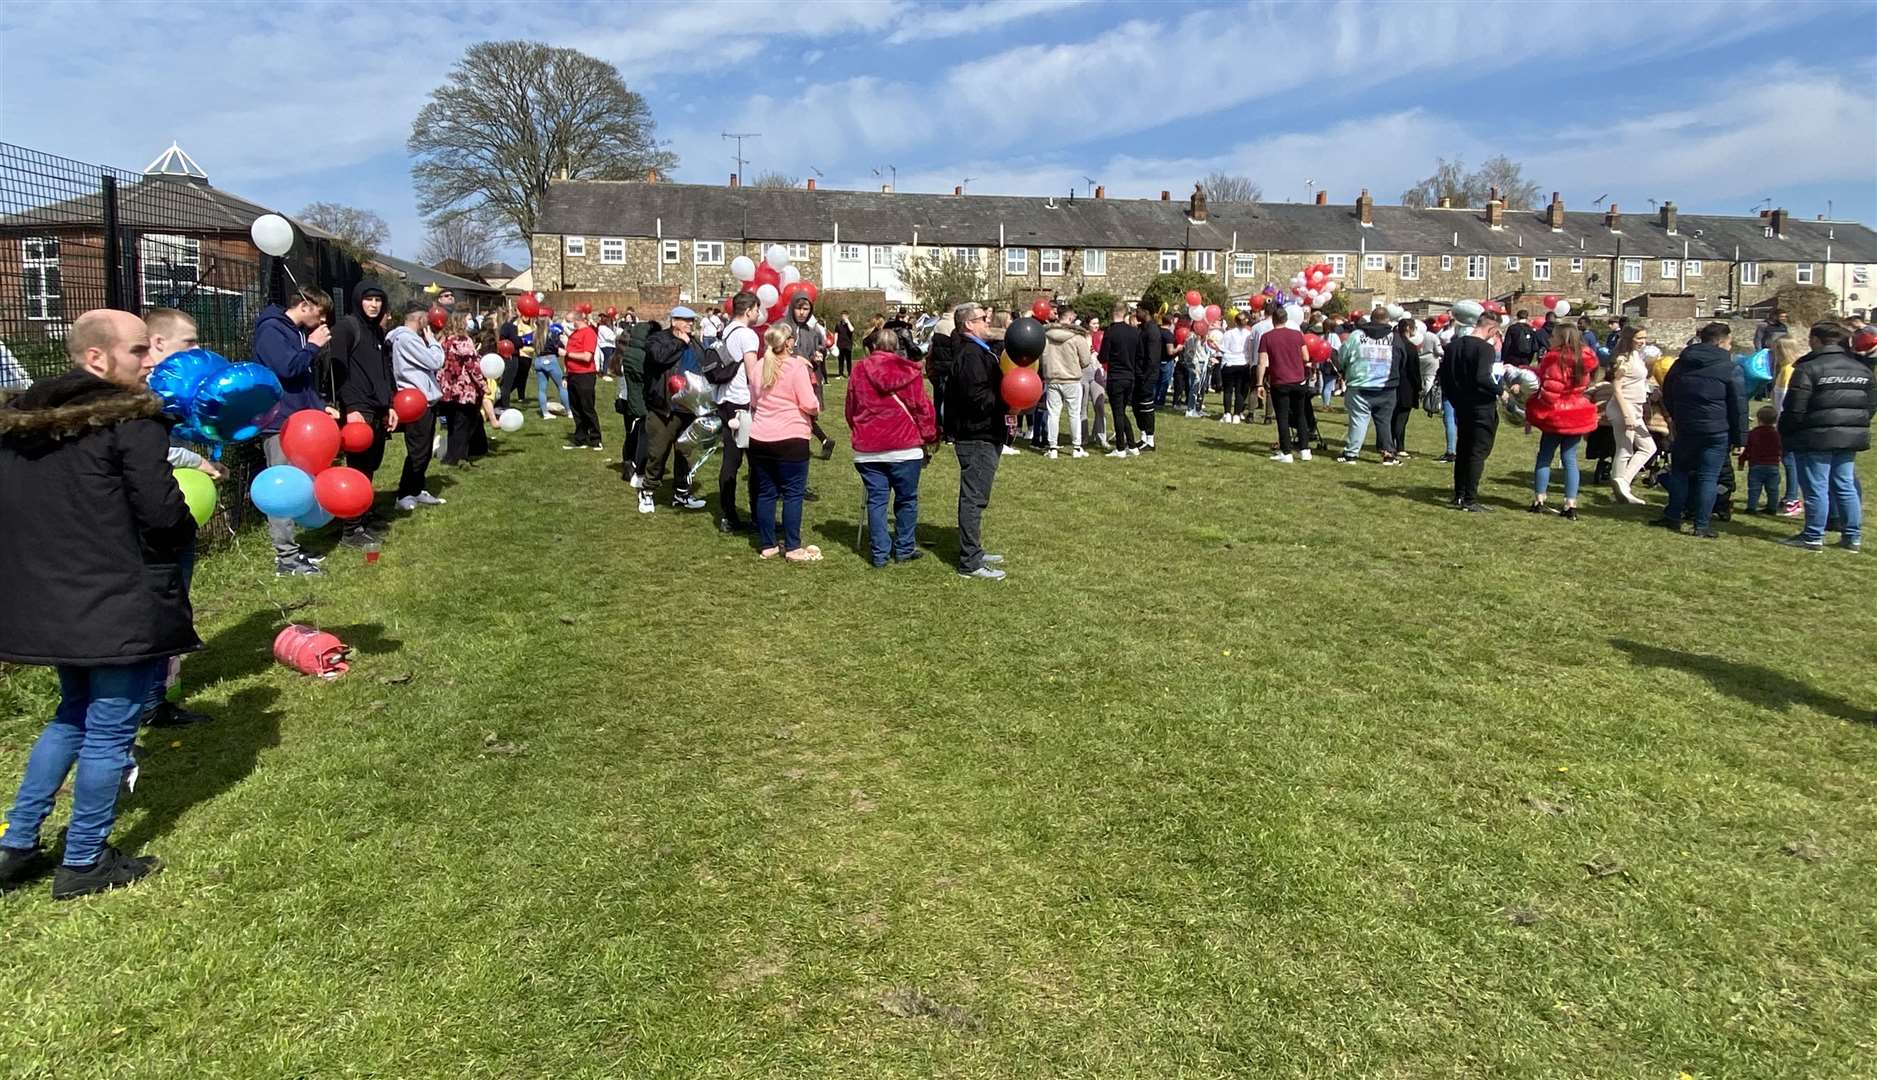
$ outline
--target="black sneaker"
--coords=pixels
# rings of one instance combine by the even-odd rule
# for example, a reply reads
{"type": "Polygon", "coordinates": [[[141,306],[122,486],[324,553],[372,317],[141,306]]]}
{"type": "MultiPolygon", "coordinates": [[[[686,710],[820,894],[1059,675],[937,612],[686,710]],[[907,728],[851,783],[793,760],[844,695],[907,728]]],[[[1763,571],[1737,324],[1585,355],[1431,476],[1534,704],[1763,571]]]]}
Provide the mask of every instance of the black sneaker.
{"type": "Polygon", "coordinates": [[[1695,529],[1692,534],[1695,538],[1708,540],[1717,539],[1719,534],[1711,528],[1695,529]]]}
{"type": "Polygon", "coordinates": [[[916,548],[908,554],[902,557],[896,556],[894,561],[901,563],[907,563],[924,557],[925,551],[916,548]]]}
{"type": "Polygon", "coordinates": [[[51,868],[51,861],[42,848],[36,847],[29,849],[21,849],[9,847],[0,847],[0,892],[4,892],[38,878],[51,868]]]}
{"type": "Polygon", "coordinates": [[[209,715],[185,709],[168,701],[163,701],[155,708],[145,713],[141,722],[143,727],[168,728],[190,726],[210,722],[213,718],[209,715]]]}
{"type": "Polygon", "coordinates": [[[152,856],[127,856],[108,844],[103,849],[99,860],[88,867],[58,866],[55,871],[52,892],[54,900],[74,899],[130,885],[143,878],[159,872],[163,867],[162,859],[152,856]]]}
{"type": "Polygon", "coordinates": [[[832,458],[835,448],[834,442],[831,439],[825,438],[821,441],[820,454],[821,460],[826,461],[832,458]]]}
{"type": "Polygon", "coordinates": [[[1575,521],[1579,520],[1578,510],[1574,507],[1564,507],[1558,512],[1560,517],[1566,520],[1575,521]]]}
{"type": "Polygon", "coordinates": [[[323,569],[310,560],[303,557],[291,557],[277,560],[276,565],[276,576],[317,576],[325,574],[323,569]]]}
{"type": "Polygon", "coordinates": [[[1822,551],[1824,542],[1807,540],[1801,535],[1796,535],[1776,542],[1780,545],[1807,551],[1822,551]]]}
{"type": "Polygon", "coordinates": [[[362,549],[370,545],[381,543],[379,537],[366,529],[355,529],[346,531],[339,542],[345,546],[362,549]]]}
{"type": "Polygon", "coordinates": [[[805,489],[803,498],[805,502],[819,502],[819,495],[812,489],[805,489]]]}
{"type": "Polygon", "coordinates": [[[1546,512],[1547,508],[1546,503],[1535,501],[1528,506],[1528,513],[1539,514],[1546,512]]]}
{"type": "Polygon", "coordinates": [[[1450,453],[1448,454],[1444,454],[1436,459],[1438,462],[1451,464],[1457,460],[1456,455],[1450,453]]]}
{"type": "Polygon", "coordinates": [[[1467,503],[1463,508],[1466,513],[1487,513],[1494,512],[1494,508],[1485,505],[1476,501],[1467,503]]]}
{"type": "Polygon", "coordinates": [[[1680,532],[1682,528],[1681,522],[1658,517],[1647,520],[1646,525],[1665,529],[1675,532],[1680,532]]]}
{"type": "Polygon", "coordinates": [[[727,535],[745,534],[754,530],[752,526],[739,520],[734,520],[727,518],[719,518],[717,522],[718,531],[722,534],[727,535]]]}

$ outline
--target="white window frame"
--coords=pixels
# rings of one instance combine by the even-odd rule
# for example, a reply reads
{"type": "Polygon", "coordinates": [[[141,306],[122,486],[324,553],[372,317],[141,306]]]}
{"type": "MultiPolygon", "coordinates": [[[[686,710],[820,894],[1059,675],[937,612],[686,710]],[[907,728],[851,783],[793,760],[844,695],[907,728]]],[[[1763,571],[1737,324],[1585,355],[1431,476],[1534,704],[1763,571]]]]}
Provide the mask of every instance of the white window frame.
{"type": "Polygon", "coordinates": [[[1688,277],[1699,277],[1703,276],[1704,265],[1703,260],[1695,259],[1684,260],[1683,271],[1684,275],[1688,277]]]}
{"type": "Polygon", "coordinates": [[[1176,272],[1180,269],[1181,259],[1181,254],[1178,250],[1162,249],[1159,253],[1159,273],[1171,273],[1176,272]]]}
{"type": "Polygon", "coordinates": [[[568,235],[564,237],[563,243],[564,255],[571,258],[584,258],[586,254],[585,247],[585,237],[568,235]]]}
{"type": "Polygon", "coordinates": [[[1451,272],[1453,265],[1453,257],[1450,255],[1442,255],[1440,258],[1440,269],[1444,272],[1451,272]]]}
{"type": "Polygon", "coordinates": [[[1815,283],[1815,264],[1811,262],[1797,262],[1795,266],[1795,284],[1802,285],[1810,285],[1815,283]]]}
{"type": "Polygon", "coordinates": [[[1340,254],[1326,255],[1321,261],[1329,264],[1331,277],[1340,278],[1346,276],[1346,255],[1340,254]]]}
{"type": "Polygon", "coordinates": [[[61,239],[56,236],[25,236],[21,241],[22,271],[22,292],[27,318],[32,321],[46,321],[63,320],[62,274],[60,264],[61,239]],[[37,288],[33,288],[26,280],[25,271],[38,270],[37,288]],[[48,287],[48,271],[58,273],[61,280],[57,287],[48,287]],[[38,245],[39,255],[30,254],[29,245],[38,245]],[[33,314],[37,304],[38,314],[33,314]],[[49,245],[52,253],[46,253],[49,245]]]}
{"type": "Polygon", "coordinates": [[[1678,259],[1661,259],[1659,272],[1661,280],[1679,280],[1680,272],[1680,264],[1678,259]]]}
{"type": "Polygon", "coordinates": [[[1107,250],[1100,248],[1087,248],[1082,251],[1083,273],[1084,277],[1105,276],[1107,272],[1107,250]]]}
{"type": "Polygon", "coordinates": [[[1004,254],[1004,270],[1007,275],[1027,275],[1029,271],[1029,252],[1027,248],[1006,248],[1004,254]]]}
{"type": "Polygon", "coordinates": [[[1521,267],[1520,257],[1516,255],[1506,256],[1504,260],[1504,270],[1507,272],[1518,272],[1521,267]]]}
{"type": "Polygon", "coordinates": [[[1386,271],[1386,256],[1381,253],[1365,253],[1363,257],[1363,267],[1365,271],[1386,271]]]}
{"type": "Polygon", "coordinates": [[[870,254],[870,265],[877,269],[893,269],[896,264],[895,253],[892,245],[873,245],[870,254]]]}
{"type": "Polygon", "coordinates": [[[795,243],[791,242],[785,245],[792,261],[803,261],[811,258],[810,243],[795,243]]]}
{"type": "Polygon", "coordinates": [[[1466,280],[1485,280],[1487,272],[1487,257],[1483,255],[1467,255],[1466,280]]]}
{"type": "MultiPolygon", "coordinates": [[[[199,284],[201,269],[201,242],[199,238],[173,234],[144,234],[139,239],[138,261],[141,302],[144,308],[166,304],[170,301],[160,292],[153,297],[151,269],[165,266],[186,267],[192,271],[191,284],[199,284]]],[[[157,278],[159,289],[172,288],[181,279],[172,274],[169,278],[157,278]]]]}
{"type": "Polygon", "coordinates": [[[1641,284],[1643,280],[1643,259],[1623,259],[1620,272],[1622,284],[1641,284]]]}
{"type": "Polygon", "coordinates": [[[1398,264],[1398,277],[1402,280],[1419,280],[1419,256],[1414,254],[1404,254],[1399,257],[1398,264]]]}
{"type": "Polygon", "coordinates": [[[1196,250],[1191,253],[1193,264],[1193,269],[1198,272],[1209,274],[1216,273],[1217,266],[1216,259],[1216,252],[1211,250],[1196,250]]]}
{"type": "Polygon", "coordinates": [[[1063,248],[1044,248],[1039,250],[1039,274],[1043,276],[1059,276],[1063,274],[1063,248]]]}
{"type": "Polygon", "coordinates": [[[1551,262],[1549,258],[1536,258],[1532,259],[1531,274],[1533,281],[1543,281],[1547,282],[1551,280],[1551,262]]]}
{"type": "Polygon", "coordinates": [[[982,254],[980,249],[976,247],[953,247],[952,252],[952,258],[960,264],[972,266],[982,266],[982,254]]]}
{"type": "Polygon", "coordinates": [[[599,261],[601,265],[624,265],[626,261],[626,242],[624,238],[616,238],[602,237],[599,241],[599,261]]]}
{"type": "Polygon", "coordinates": [[[661,247],[661,259],[664,264],[677,264],[681,262],[681,242],[674,239],[663,240],[661,247]]]}
{"type": "Polygon", "coordinates": [[[862,258],[861,246],[856,244],[843,244],[837,246],[837,261],[850,262],[860,262],[862,258]]]}
{"type": "Polygon", "coordinates": [[[1581,257],[1571,257],[1570,269],[1572,273],[1582,273],[1584,269],[1584,259],[1581,257]]]}
{"type": "Polygon", "coordinates": [[[1761,276],[1759,265],[1756,261],[1745,261],[1740,264],[1740,281],[1742,285],[1759,285],[1761,276]]]}
{"type": "Polygon", "coordinates": [[[1234,278],[1255,278],[1257,273],[1256,266],[1256,254],[1234,253],[1231,273],[1234,278]]]}
{"type": "Polygon", "coordinates": [[[725,263],[725,244],[721,241],[693,241],[693,258],[696,265],[703,266],[719,266],[725,263]]]}

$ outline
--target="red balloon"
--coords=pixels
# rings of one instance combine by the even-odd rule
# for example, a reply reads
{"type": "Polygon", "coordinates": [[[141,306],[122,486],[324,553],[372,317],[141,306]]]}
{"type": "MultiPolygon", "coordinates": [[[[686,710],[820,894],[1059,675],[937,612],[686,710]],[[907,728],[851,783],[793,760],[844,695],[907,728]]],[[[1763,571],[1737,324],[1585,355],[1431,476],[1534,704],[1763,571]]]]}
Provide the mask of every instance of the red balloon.
{"type": "Polygon", "coordinates": [[[1545,316],[1537,316],[1531,319],[1531,324],[1534,329],[1542,328],[1547,321],[1545,316]]]}
{"type": "Polygon", "coordinates": [[[1002,379],[1001,390],[1005,402],[1012,410],[1023,411],[1034,407],[1041,398],[1043,391],[1042,381],[1033,367],[1019,366],[1011,369],[1002,379]]]}
{"type": "Polygon", "coordinates": [[[667,378],[666,387],[669,396],[676,396],[685,390],[687,384],[683,374],[674,373],[667,378]]]}
{"type": "Polygon", "coordinates": [[[371,479],[357,469],[341,466],[326,469],[314,479],[314,491],[317,504],[336,518],[347,520],[362,516],[372,507],[373,493],[371,479]]]}
{"type": "Polygon", "coordinates": [[[1542,298],[1542,303],[1545,309],[1549,311],[1555,310],[1560,300],[1560,296],[1548,294],[1542,298]]]}
{"type": "Polygon", "coordinates": [[[440,306],[434,306],[429,309],[428,316],[429,325],[433,330],[440,331],[444,329],[447,323],[448,317],[447,311],[440,306]]]}
{"type": "Polygon", "coordinates": [[[540,318],[551,320],[554,315],[554,309],[546,306],[541,306],[538,311],[540,318]]]}
{"type": "Polygon", "coordinates": [[[759,262],[754,277],[747,288],[754,293],[762,284],[768,284],[776,287],[779,293],[782,286],[780,273],[765,262],[759,262]]]}
{"type": "Polygon", "coordinates": [[[779,299],[777,304],[766,310],[766,323],[780,323],[787,317],[789,302],[785,300],[779,299]]]}
{"type": "Polygon", "coordinates": [[[341,443],[339,426],[327,413],[318,409],[303,409],[290,414],[286,419],[279,434],[282,450],[289,463],[313,476],[317,476],[331,465],[341,443]]]}
{"type": "Polygon", "coordinates": [[[533,318],[539,314],[540,306],[537,300],[529,293],[523,293],[516,301],[517,312],[525,318],[533,318]]]}
{"type": "Polygon", "coordinates": [[[1180,325],[1175,328],[1174,334],[1175,346],[1183,346],[1190,336],[1191,332],[1186,326],[1180,325]]]}
{"type": "Polygon", "coordinates": [[[618,314],[618,309],[614,306],[609,306],[604,313],[608,318],[615,318],[618,314]]]}
{"type": "Polygon", "coordinates": [[[1185,295],[1185,300],[1188,307],[1203,304],[1203,298],[1201,293],[1196,290],[1189,290],[1185,295]]]}
{"type": "Polygon", "coordinates": [[[803,280],[795,283],[798,294],[806,297],[812,303],[818,302],[818,287],[810,281],[803,280]]]}
{"type": "Polygon", "coordinates": [[[346,423],[340,433],[342,447],[348,453],[361,453],[370,448],[374,440],[374,432],[371,426],[363,422],[355,421],[346,423]]]}
{"type": "Polygon", "coordinates": [[[1047,298],[1038,298],[1033,303],[1031,311],[1032,315],[1040,321],[1047,322],[1053,319],[1053,307],[1047,298]]]}
{"type": "Polygon", "coordinates": [[[428,405],[423,392],[412,388],[405,388],[397,391],[393,396],[392,409],[401,424],[408,424],[418,421],[427,411],[428,405]]]}
{"type": "Polygon", "coordinates": [[[513,341],[506,339],[502,339],[497,342],[496,349],[497,354],[504,359],[512,358],[515,351],[515,347],[513,341]]]}
{"type": "Polygon", "coordinates": [[[1266,303],[1266,298],[1264,294],[1253,294],[1248,301],[1249,307],[1255,312],[1262,311],[1266,303]]]}
{"type": "Polygon", "coordinates": [[[1867,353],[1877,348],[1877,331],[1867,326],[1852,337],[1852,346],[1854,351],[1860,353],[1867,353]]]}
{"type": "Polygon", "coordinates": [[[578,302],[574,308],[574,312],[582,314],[591,314],[593,310],[593,305],[589,302],[578,302]]]}
{"type": "Polygon", "coordinates": [[[1219,321],[1223,312],[1219,306],[1220,305],[1212,304],[1206,307],[1205,311],[1206,321],[1209,323],[1215,323],[1219,321]]]}

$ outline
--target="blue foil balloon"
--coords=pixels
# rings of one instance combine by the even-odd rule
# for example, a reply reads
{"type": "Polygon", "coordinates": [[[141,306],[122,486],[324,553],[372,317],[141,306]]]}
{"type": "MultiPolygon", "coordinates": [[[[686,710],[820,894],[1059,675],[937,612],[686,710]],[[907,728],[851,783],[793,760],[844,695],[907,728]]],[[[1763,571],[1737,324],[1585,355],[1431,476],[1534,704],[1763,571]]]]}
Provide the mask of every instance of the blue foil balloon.
{"type": "Polygon", "coordinates": [[[154,367],[148,379],[149,388],[163,401],[164,412],[175,419],[187,421],[191,414],[194,398],[199,388],[207,378],[231,365],[227,359],[207,349],[197,348],[171,354],[154,367]]]}
{"type": "Polygon", "coordinates": [[[251,439],[260,432],[262,422],[280,401],[283,391],[278,379],[265,365],[250,362],[231,365],[205,379],[196,391],[191,409],[192,424],[212,442],[237,442],[251,439]]]}

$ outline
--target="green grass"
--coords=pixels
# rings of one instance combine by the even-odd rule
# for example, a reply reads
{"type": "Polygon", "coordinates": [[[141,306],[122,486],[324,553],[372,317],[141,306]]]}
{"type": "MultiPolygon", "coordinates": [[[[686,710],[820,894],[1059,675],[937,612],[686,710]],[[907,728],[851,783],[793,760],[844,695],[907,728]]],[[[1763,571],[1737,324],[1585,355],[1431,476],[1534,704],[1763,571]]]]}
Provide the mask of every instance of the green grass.
{"type": "MultiPolygon", "coordinates": [[[[1877,575],[1869,558],[1775,548],[1790,522],[1738,521],[1714,544],[1660,533],[1590,492],[1583,521],[1443,511],[1446,470],[1424,458],[1403,469],[1267,463],[1268,429],[1161,417],[1163,452],[1130,461],[1005,459],[986,530],[1012,571],[1004,584],[958,581],[948,565],[956,463],[944,454],[927,474],[921,540],[941,556],[875,573],[852,553],[859,488],[845,455],[814,467],[807,530],[830,556],[815,567],[762,563],[699,515],[637,515],[601,455],[559,451],[564,425],[533,422],[484,465],[435,485],[450,504],[399,523],[375,569],[340,548],[321,583],[273,579],[260,533],[204,563],[195,585],[207,649],[186,663],[192,704],[220,717],[213,727],[146,734],[140,790],[124,799],[118,842],[168,858],[165,874],[126,893],[54,905],[43,883],[0,900],[0,1072],[16,1076],[399,1077],[1850,1077],[1877,1071],[1877,673],[1877,575]],[[267,655],[285,605],[297,619],[330,627],[361,650],[352,673],[329,685],[291,675],[267,655]]],[[[36,671],[0,683],[0,783],[12,784],[50,701],[51,680],[36,671]]],[[[1534,440],[1505,428],[1489,470],[1489,500],[1522,507],[1534,440]]],[[[1439,422],[1415,416],[1410,445],[1433,446],[1439,422]]]]}

